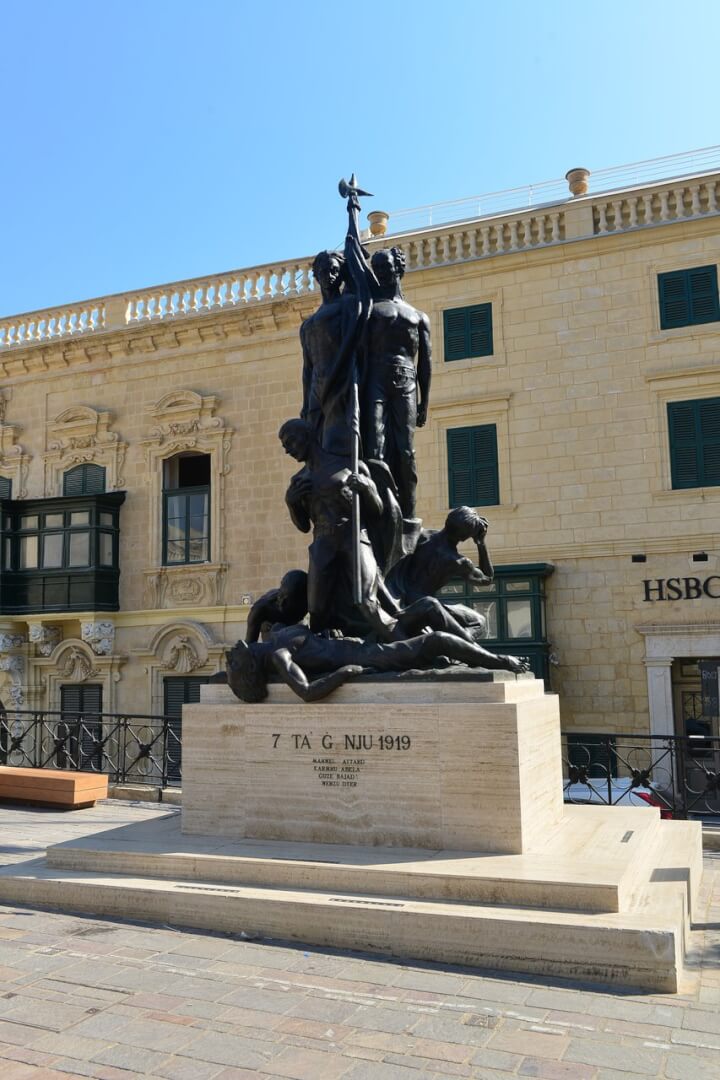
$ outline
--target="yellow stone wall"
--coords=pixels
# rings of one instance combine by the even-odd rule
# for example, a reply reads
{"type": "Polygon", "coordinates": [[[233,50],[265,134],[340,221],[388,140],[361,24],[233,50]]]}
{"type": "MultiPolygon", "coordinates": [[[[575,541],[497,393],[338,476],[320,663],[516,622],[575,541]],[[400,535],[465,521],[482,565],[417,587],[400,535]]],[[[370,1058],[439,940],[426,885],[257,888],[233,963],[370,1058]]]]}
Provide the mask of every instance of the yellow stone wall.
{"type": "MultiPolygon", "coordinates": [[[[441,526],[448,506],[445,432],[448,427],[497,423],[502,504],[489,508],[491,552],[496,563],[554,562],[557,570],[548,581],[548,635],[559,662],[552,679],[561,696],[563,727],[572,730],[648,730],[648,697],[644,637],[635,630],[639,624],[720,624],[714,599],[648,603],[643,600],[642,580],[715,573],[720,489],[671,491],[665,402],[720,394],[720,324],[660,331],[657,298],[657,273],[720,262],[720,219],[710,218],[570,242],[547,248],[414,272],[405,278],[405,296],[430,315],[435,346],[430,421],[416,438],[420,479],[418,509],[427,526],[441,526]],[[494,356],[444,364],[442,310],[490,300],[493,305],[494,356]],[[693,551],[709,550],[711,561],[699,566],[689,561],[693,551]],[[646,564],[630,563],[633,552],[647,553],[646,564]]],[[[275,585],[286,568],[304,565],[307,539],[293,529],[283,503],[284,489],[295,464],[283,455],[275,431],[301,405],[299,324],[318,301],[304,297],[94,335],[91,341],[66,341],[19,349],[5,356],[3,450],[0,475],[13,475],[20,448],[27,464],[26,496],[59,495],[61,469],[72,461],[72,448],[53,454],[53,423],[78,404],[109,415],[108,428],[127,449],[119,473],[128,496],[121,513],[121,611],[115,615],[117,678],[108,676],[116,708],[136,712],[159,711],[158,687],[167,661],[163,627],[198,624],[206,630],[209,652],[198,672],[215,671],[222,649],[242,632],[247,611],[241,600],[275,585]],[[158,585],[161,460],[177,446],[190,449],[193,436],[216,462],[213,527],[221,549],[209,577],[190,565],[158,585]],[[174,391],[192,392],[203,405],[171,405],[164,411],[158,404],[174,391]]],[[[29,702],[50,705],[44,669],[29,650],[29,702]]],[[[64,622],[64,639],[78,637],[81,616],[1,620],[4,627],[22,631],[28,622],[64,622]]]]}

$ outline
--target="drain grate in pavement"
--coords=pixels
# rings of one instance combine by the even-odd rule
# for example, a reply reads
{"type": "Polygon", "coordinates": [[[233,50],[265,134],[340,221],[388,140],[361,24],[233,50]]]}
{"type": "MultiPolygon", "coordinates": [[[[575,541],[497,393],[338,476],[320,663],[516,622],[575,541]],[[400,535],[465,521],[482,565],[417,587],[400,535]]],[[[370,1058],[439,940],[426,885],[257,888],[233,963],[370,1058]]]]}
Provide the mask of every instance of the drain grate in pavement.
{"type": "Polygon", "coordinates": [[[353,904],[360,904],[370,906],[376,906],[402,908],[406,906],[404,903],[385,901],[364,900],[355,898],[343,898],[329,897],[329,902],[353,904]]]}

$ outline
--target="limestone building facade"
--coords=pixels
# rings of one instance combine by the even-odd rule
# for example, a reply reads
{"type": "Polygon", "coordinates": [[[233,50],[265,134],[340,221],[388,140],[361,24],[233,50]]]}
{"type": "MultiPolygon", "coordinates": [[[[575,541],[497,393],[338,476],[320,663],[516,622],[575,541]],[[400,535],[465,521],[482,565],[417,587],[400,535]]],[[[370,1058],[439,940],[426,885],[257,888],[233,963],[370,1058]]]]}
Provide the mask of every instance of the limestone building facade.
{"type": "MultiPolygon", "coordinates": [[[[562,196],[539,206],[406,231],[370,240],[371,246],[401,245],[407,256],[405,294],[431,320],[434,348],[429,424],[417,434],[419,512],[427,526],[440,527],[451,504],[473,503],[490,519],[489,545],[498,570],[496,586],[468,597],[487,611],[498,647],[529,656],[560,694],[563,728],[570,732],[682,732],[702,711],[698,661],[720,658],[720,313],[716,270],[720,261],[720,172],[697,173],[611,191],[562,196]]],[[[0,320],[0,495],[2,499],[2,567],[0,571],[0,697],[8,707],[58,709],[63,705],[154,715],[174,709],[223,664],[223,650],[242,635],[250,603],[291,567],[305,566],[307,538],[293,529],[282,498],[292,467],[275,434],[301,407],[299,324],[318,304],[307,257],[0,320]]]]}

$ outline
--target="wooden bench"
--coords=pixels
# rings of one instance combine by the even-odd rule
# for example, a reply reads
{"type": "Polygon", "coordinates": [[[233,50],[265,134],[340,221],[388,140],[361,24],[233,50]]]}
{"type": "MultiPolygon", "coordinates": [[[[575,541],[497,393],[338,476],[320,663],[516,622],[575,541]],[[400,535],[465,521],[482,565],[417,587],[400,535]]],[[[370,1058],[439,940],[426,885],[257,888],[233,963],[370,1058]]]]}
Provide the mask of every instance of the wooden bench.
{"type": "Polygon", "coordinates": [[[64,771],[49,769],[20,768],[0,766],[0,799],[15,800],[47,804],[70,809],[79,809],[93,806],[96,800],[106,798],[108,794],[108,779],[106,775],[98,773],[64,771]]]}

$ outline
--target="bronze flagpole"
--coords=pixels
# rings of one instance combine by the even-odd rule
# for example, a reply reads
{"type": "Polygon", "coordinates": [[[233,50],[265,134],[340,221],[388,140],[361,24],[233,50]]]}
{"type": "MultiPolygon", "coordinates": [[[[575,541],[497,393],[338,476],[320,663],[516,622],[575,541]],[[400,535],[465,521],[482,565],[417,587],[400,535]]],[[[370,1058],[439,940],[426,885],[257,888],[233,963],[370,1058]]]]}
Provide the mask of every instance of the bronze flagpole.
{"type": "MultiPolygon", "coordinates": [[[[359,190],[354,172],[348,184],[344,179],[339,182],[339,190],[342,197],[346,198],[349,219],[345,247],[346,264],[357,299],[357,318],[352,363],[349,402],[349,422],[351,437],[350,455],[352,473],[357,474],[359,468],[360,450],[359,362],[358,353],[372,307],[371,280],[373,276],[365,258],[360,241],[358,216],[360,209],[358,195],[371,196],[368,192],[359,190]]],[[[362,600],[361,561],[361,521],[359,493],[353,491],[352,508],[352,544],[353,602],[358,606],[362,600]]]]}

